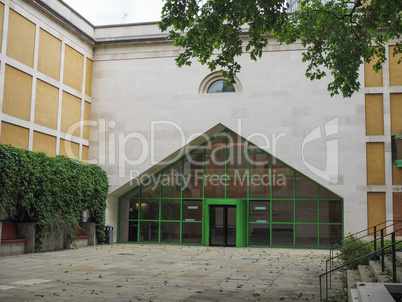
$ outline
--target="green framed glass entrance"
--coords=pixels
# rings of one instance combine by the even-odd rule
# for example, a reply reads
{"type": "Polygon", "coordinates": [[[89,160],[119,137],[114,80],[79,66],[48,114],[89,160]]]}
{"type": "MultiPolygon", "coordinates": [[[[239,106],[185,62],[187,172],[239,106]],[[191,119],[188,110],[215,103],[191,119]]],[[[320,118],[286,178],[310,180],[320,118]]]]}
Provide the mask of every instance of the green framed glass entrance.
{"type": "Polygon", "coordinates": [[[332,242],[343,237],[343,199],[265,151],[228,129],[224,129],[196,148],[185,154],[153,175],[141,175],[141,184],[119,197],[118,220],[118,242],[210,245],[210,206],[215,205],[231,205],[236,207],[236,246],[292,247],[297,248],[329,248],[332,242]],[[242,217],[240,222],[238,215],[242,217]]]}

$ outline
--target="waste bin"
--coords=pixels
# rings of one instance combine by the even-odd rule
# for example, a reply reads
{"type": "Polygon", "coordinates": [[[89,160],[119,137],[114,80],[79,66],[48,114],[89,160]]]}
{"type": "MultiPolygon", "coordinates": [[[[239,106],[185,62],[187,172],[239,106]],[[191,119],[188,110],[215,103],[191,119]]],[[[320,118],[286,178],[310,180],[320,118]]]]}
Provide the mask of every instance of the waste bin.
{"type": "Polygon", "coordinates": [[[105,227],[105,234],[106,244],[113,244],[113,226],[107,225],[105,227]]]}

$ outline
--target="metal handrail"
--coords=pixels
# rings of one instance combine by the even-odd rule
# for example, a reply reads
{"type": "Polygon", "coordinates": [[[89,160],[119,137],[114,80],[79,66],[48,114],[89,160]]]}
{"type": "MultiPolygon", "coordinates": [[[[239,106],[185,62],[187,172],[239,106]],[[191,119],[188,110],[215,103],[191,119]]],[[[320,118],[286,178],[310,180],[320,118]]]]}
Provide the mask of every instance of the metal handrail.
{"type": "MultiPolygon", "coordinates": [[[[328,275],[331,276],[333,272],[348,266],[359,261],[371,256],[377,256],[378,253],[381,252],[381,257],[382,269],[384,272],[384,265],[385,261],[384,252],[387,249],[392,248],[392,267],[393,283],[396,283],[396,251],[395,246],[400,243],[402,243],[402,240],[396,241],[395,242],[396,232],[402,230],[402,228],[384,236],[383,232],[381,237],[377,239],[367,243],[350,251],[356,250],[373,242],[376,245],[377,240],[381,240],[381,248],[369,253],[342,265],[338,267],[328,270],[328,264],[329,258],[326,262],[326,272],[319,276],[320,294],[320,301],[322,301],[322,277],[326,276],[326,299],[328,299],[328,288],[329,290],[328,281],[328,275]],[[390,235],[391,235],[391,244],[386,246],[384,244],[383,238],[390,235]]],[[[339,257],[340,255],[335,256],[339,257]]]]}

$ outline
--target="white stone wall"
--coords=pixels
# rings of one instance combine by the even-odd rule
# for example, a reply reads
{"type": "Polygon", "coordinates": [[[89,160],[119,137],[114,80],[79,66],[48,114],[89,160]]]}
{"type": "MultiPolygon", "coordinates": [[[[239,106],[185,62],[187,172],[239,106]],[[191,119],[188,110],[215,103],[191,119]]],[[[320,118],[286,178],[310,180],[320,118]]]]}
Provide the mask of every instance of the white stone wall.
{"type": "MultiPolygon", "coordinates": [[[[135,176],[170,154],[199,134],[221,123],[265,149],[304,174],[338,194],[344,198],[345,233],[367,228],[365,130],[364,93],[357,93],[350,99],[329,96],[327,89],[328,79],[312,82],[303,75],[307,66],[301,62],[301,45],[279,46],[272,42],[258,62],[251,61],[248,56],[242,56],[239,60],[243,68],[238,76],[244,92],[221,94],[199,94],[198,89],[203,79],[210,74],[207,68],[195,61],[192,67],[177,68],[174,60],[179,50],[169,43],[139,43],[128,45],[97,47],[94,54],[91,119],[98,122],[98,126],[90,128],[90,158],[95,159],[107,172],[110,178],[111,192],[128,181],[132,170],[135,176]],[[338,172],[331,176],[332,184],[310,170],[308,164],[325,171],[326,166],[327,142],[338,141],[338,172]],[[317,139],[305,145],[303,162],[302,145],[308,134],[321,126],[321,139],[317,139]],[[338,123],[338,129],[331,128],[336,134],[326,137],[325,124],[330,121],[338,123]],[[268,147],[261,134],[270,139],[268,147]],[[141,145],[141,139],[147,143],[141,145]]],[[[116,210],[111,208],[108,217],[108,224],[115,220],[116,210]]],[[[336,164],[336,155],[328,159],[331,164],[336,164]]],[[[107,39],[107,34],[99,34],[103,39],[107,39]]],[[[155,33],[151,28],[142,31],[155,33]]],[[[134,33],[143,32],[137,28],[134,33]]],[[[157,25],[145,24],[144,27],[157,25]]]]}

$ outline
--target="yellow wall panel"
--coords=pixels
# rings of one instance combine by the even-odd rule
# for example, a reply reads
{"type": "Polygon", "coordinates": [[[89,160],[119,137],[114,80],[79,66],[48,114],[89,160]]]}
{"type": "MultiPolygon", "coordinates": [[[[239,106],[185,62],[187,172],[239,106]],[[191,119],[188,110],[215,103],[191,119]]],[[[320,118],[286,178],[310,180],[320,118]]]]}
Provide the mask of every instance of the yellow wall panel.
{"type": "Polygon", "coordinates": [[[89,96],[91,96],[91,92],[92,74],[92,70],[93,62],[87,58],[86,61],[86,69],[85,86],[85,94],[89,96]]]}
{"type": "Polygon", "coordinates": [[[392,184],[395,185],[402,185],[402,168],[398,168],[396,164],[393,164],[392,167],[392,184]]]}
{"type": "Polygon", "coordinates": [[[7,56],[8,56],[30,67],[33,67],[34,54],[35,32],[36,25],[30,21],[14,11],[10,9],[9,14],[8,36],[7,41],[7,56]]]}
{"type": "Polygon", "coordinates": [[[67,44],[65,47],[64,71],[64,84],[65,84],[79,91],[83,90],[82,89],[83,73],[83,60],[84,56],[69,46],[67,44]]]}
{"type": "Polygon", "coordinates": [[[56,137],[52,136],[39,132],[34,131],[33,138],[33,142],[32,151],[37,152],[42,152],[49,156],[53,156],[52,157],[56,155],[56,137]]]}
{"type": "Polygon", "coordinates": [[[48,84],[40,80],[37,80],[36,92],[35,111],[35,123],[54,129],[58,129],[57,128],[58,100],[59,90],[55,87],[48,84]]]}
{"type": "Polygon", "coordinates": [[[389,62],[390,82],[390,86],[402,86],[402,62],[401,64],[397,64],[397,62],[401,59],[402,55],[401,54],[394,56],[396,57],[393,56],[394,46],[390,46],[389,49],[389,62]]]}
{"type": "Polygon", "coordinates": [[[26,120],[30,120],[31,102],[32,78],[31,76],[14,68],[10,66],[6,65],[5,70],[4,90],[3,103],[3,113],[4,113],[26,120]]]}
{"type": "MultiPolygon", "coordinates": [[[[90,112],[91,104],[87,102],[84,102],[84,121],[89,122],[90,120],[90,112]]],[[[85,139],[89,139],[89,130],[90,126],[88,125],[84,125],[83,130],[83,138],[85,139]]]]}
{"type": "Polygon", "coordinates": [[[88,161],[88,157],[89,147],[87,146],[82,146],[82,161],[86,162],[88,161]]]}
{"type": "Polygon", "coordinates": [[[29,129],[14,125],[9,123],[3,122],[1,124],[1,132],[0,143],[5,144],[9,144],[15,147],[24,149],[28,149],[29,131],[29,129]]]}
{"type": "Polygon", "coordinates": [[[377,62],[377,58],[376,57],[369,63],[364,62],[364,73],[365,83],[365,87],[378,87],[383,86],[383,82],[382,69],[377,73],[373,70],[373,65],[377,62]]]}
{"type": "Polygon", "coordinates": [[[368,192],[367,195],[367,200],[368,222],[368,226],[369,228],[386,221],[386,213],[385,198],[386,196],[384,192],[368,192]]]}
{"type": "Polygon", "coordinates": [[[79,137],[80,133],[80,129],[79,124],[81,117],[81,99],[74,96],[63,91],[62,104],[61,127],[61,131],[75,136],[79,137]]]}
{"type": "Polygon", "coordinates": [[[59,155],[63,155],[70,158],[79,159],[79,144],[77,143],[72,142],[64,140],[65,139],[60,139],[60,148],[59,155]]]}
{"type": "Polygon", "coordinates": [[[4,4],[2,3],[0,3],[0,51],[2,51],[2,36],[3,30],[4,14],[4,4]]]}
{"type": "Polygon", "coordinates": [[[385,162],[384,143],[367,143],[366,147],[367,157],[367,185],[385,185],[385,162]]]}
{"type": "Polygon", "coordinates": [[[365,103],[366,125],[366,135],[384,135],[384,123],[383,102],[383,98],[382,94],[375,94],[371,95],[365,95],[365,103]]]}
{"type": "Polygon", "coordinates": [[[56,80],[60,80],[60,72],[61,54],[62,42],[47,32],[40,28],[39,40],[38,63],[38,71],[39,71],[51,77],[56,80]]]}
{"type": "Polygon", "coordinates": [[[391,135],[402,135],[402,94],[400,93],[396,93],[394,94],[390,94],[390,98],[391,122],[391,135]]]}

